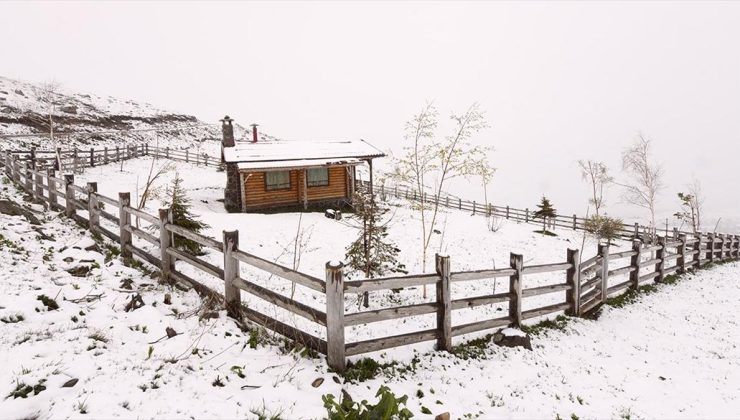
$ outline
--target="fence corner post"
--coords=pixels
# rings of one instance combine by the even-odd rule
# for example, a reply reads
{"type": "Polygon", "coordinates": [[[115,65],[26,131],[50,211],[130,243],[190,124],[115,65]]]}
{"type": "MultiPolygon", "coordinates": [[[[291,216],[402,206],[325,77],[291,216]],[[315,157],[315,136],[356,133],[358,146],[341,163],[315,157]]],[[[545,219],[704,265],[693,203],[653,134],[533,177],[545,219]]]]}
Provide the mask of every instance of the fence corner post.
{"type": "Polygon", "coordinates": [[[239,261],[232,254],[238,250],[239,240],[239,234],[237,229],[232,231],[223,231],[224,279],[224,287],[225,304],[228,316],[237,319],[242,319],[241,306],[241,296],[240,289],[234,283],[240,274],[239,261]]]}
{"type": "Polygon", "coordinates": [[[665,264],[666,248],[666,244],[667,240],[665,236],[658,236],[657,242],[660,247],[656,252],[656,259],[660,261],[656,265],[655,269],[659,273],[655,280],[656,283],[660,283],[663,282],[665,275],[665,264]]]}
{"type": "Polygon", "coordinates": [[[680,243],[677,251],[678,257],[677,261],[678,271],[679,274],[683,274],[686,272],[686,268],[685,257],[686,251],[687,235],[683,233],[679,234],[679,239],[680,243]]]}
{"type": "Polygon", "coordinates": [[[442,350],[450,352],[452,349],[452,341],[451,326],[452,328],[451,315],[450,272],[450,257],[436,254],[435,260],[436,271],[439,277],[436,283],[437,317],[437,350],[442,350]]]}
{"type": "Polygon", "coordinates": [[[510,253],[510,268],[514,269],[514,273],[509,278],[509,314],[510,322],[512,327],[521,328],[522,324],[522,281],[523,259],[523,255],[520,254],[510,253]]]}
{"type": "Polygon", "coordinates": [[[566,272],[566,283],[571,287],[566,293],[566,302],[569,306],[565,313],[570,316],[580,316],[580,250],[576,249],[567,249],[567,262],[571,265],[566,272]]]}
{"type": "Polygon", "coordinates": [[[56,181],[51,178],[55,178],[55,170],[52,168],[47,168],[47,181],[49,200],[49,207],[52,211],[56,210],[57,206],[57,188],[56,190],[57,185],[56,181]]]}
{"type": "Polygon", "coordinates": [[[346,368],[345,349],[344,301],[343,263],[338,261],[328,261],[325,266],[326,272],[327,338],[327,360],[330,368],[337,372],[342,373],[346,368]]]}
{"type": "Polygon", "coordinates": [[[65,215],[71,218],[76,212],[74,201],[75,195],[73,187],[74,181],[74,174],[64,174],[65,188],[65,215]]]}
{"type": "Polygon", "coordinates": [[[127,248],[132,244],[132,233],[128,230],[130,226],[130,213],[126,211],[126,207],[130,207],[130,192],[119,192],[119,234],[121,253],[122,259],[126,262],[130,260],[132,256],[131,250],[127,248]]]}
{"type": "Polygon", "coordinates": [[[630,290],[637,291],[639,287],[640,271],[640,265],[642,261],[641,255],[642,245],[641,240],[635,239],[632,243],[632,251],[636,253],[631,257],[630,264],[632,270],[629,275],[630,285],[630,290]]]}
{"type": "Polygon", "coordinates": [[[600,277],[601,275],[601,303],[603,303],[607,300],[608,294],[608,284],[609,262],[609,244],[598,244],[598,254],[602,259],[600,277]]]}
{"type": "Polygon", "coordinates": [[[92,234],[99,234],[99,221],[98,202],[96,193],[98,192],[97,182],[87,182],[88,204],[88,228],[92,234]]]}
{"type": "Polygon", "coordinates": [[[161,274],[160,279],[160,283],[170,283],[172,264],[172,258],[168,252],[168,249],[172,246],[171,241],[171,236],[169,232],[166,228],[166,224],[172,224],[173,216],[171,208],[162,208],[158,210],[159,224],[159,235],[160,253],[161,265],[160,270],[161,274]]]}

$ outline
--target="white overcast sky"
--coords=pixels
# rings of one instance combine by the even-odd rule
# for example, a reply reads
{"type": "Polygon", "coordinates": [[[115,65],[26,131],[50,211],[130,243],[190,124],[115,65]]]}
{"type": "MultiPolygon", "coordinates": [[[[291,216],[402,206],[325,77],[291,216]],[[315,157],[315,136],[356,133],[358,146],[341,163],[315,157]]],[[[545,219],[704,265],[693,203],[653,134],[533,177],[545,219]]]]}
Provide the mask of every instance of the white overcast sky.
{"type": "MultiPolygon", "coordinates": [[[[664,215],[676,210],[676,193],[695,176],[703,182],[709,214],[728,220],[738,215],[740,207],[740,169],[740,2],[602,2],[594,3],[378,2],[160,3],[138,2],[23,3],[1,2],[0,11],[0,75],[31,81],[58,80],[68,89],[135,99],[215,122],[227,112],[244,125],[257,121],[266,132],[292,140],[364,138],[384,149],[399,149],[404,123],[428,100],[433,100],[444,117],[477,101],[486,112],[491,127],[477,139],[496,148],[490,158],[499,171],[491,189],[494,203],[533,207],[543,193],[551,197],[559,211],[585,213],[587,188],[580,180],[575,160],[587,158],[605,160],[619,176],[619,152],[641,132],[654,141],[656,157],[665,164],[667,187],[660,200],[664,215]]],[[[614,188],[608,198],[613,213],[631,216],[635,211],[617,205],[619,192],[614,188]]],[[[466,196],[482,198],[482,190],[473,183],[454,186],[466,196]]]]}

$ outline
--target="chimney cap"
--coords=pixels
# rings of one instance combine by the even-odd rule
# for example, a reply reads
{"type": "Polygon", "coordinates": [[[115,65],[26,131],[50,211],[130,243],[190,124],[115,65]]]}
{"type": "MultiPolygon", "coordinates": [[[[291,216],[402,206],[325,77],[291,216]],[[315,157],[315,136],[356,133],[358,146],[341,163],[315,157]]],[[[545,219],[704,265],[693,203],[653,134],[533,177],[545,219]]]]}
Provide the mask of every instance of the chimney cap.
{"type": "Polygon", "coordinates": [[[218,121],[225,122],[233,121],[234,120],[227,115],[222,119],[218,121]]]}
{"type": "Polygon", "coordinates": [[[252,127],[256,127],[260,125],[258,124],[254,123],[250,125],[252,127]]]}

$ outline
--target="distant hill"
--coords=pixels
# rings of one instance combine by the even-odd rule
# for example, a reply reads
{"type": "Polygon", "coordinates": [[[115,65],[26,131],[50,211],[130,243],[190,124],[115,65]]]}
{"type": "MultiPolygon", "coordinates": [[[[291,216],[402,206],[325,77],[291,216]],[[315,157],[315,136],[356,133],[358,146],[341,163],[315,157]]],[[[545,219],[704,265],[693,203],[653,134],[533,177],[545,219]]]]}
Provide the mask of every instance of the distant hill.
{"type": "Polygon", "coordinates": [[[221,130],[219,124],[201,122],[194,116],[175,113],[156,108],[149,104],[91,94],[70,92],[62,87],[52,92],[43,85],[14,80],[0,76],[0,149],[38,147],[45,149],[55,147],[71,148],[76,147],[83,149],[91,147],[147,143],[176,148],[202,148],[211,151],[216,150],[213,143],[221,139],[221,130]],[[52,116],[55,140],[53,145],[48,136],[50,130],[49,112],[52,116]],[[26,135],[22,137],[1,137],[9,135],[26,135]]]}

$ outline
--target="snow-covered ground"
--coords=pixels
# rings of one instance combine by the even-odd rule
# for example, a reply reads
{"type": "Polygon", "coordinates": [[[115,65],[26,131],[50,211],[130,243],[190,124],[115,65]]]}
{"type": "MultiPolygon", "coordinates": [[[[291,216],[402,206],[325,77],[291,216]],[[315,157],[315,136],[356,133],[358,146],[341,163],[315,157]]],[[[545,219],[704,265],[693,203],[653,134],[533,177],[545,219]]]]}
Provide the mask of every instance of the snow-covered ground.
{"type": "MultiPolygon", "coordinates": [[[[193,291],[185,292],[156,284],[156,280],[99,253],[86,233],[55,213],[45,213],[35,206],[43,224],[33,227],[23,217],[0,215],[0,317],[3,321],[0,337],[0,418],[257,418],[260,412],[278,414],[283,418],[324,418],[321,395],[345,390],[355,399],[375,400],[374,393],[382,383],[398,395],[409,395],[409,407],[419,419],[433,416],[422,414],[423,406],[434,414],[449,411],[454,418],[734,418],[740,410],[740,314],[734,309],[740,298],[740,263],[734,262],[686,276],[676,284],[659,286],[659,290],[622,309],[606,308],[598,320],[573,319],[562,331],[553,330],[533,337],[534,351],[485,345],[482,357],[470,360],[428,350],[418,353],[415,368],[401,375],[387,374],[363,383],[344,384],[325,371],[325,362],[281,350],[280,345],[260,343],[251,349],[249,332],[243,332],[219,310],[218,318],[198,317],[205,313],[201,300],[193,291]],[[134,293],[141,293],[145,306],[129,312],[123,309],[134,293]],[[89,273],[77,278],[65,270],[81,266],[91,267],[89,273]],[[60,308],[51,310],[38,297],[44,295],[55,300],[60,308]],[[27,398],[12,398],[11,392],[31,386],[27,398]],[[166,339],[167,326],[179,334],[166,339]],[[71,379],[79,379],[73,387],[61,387],[71,379]],[[164,304],[165,293],[171,294],[171,304],[164,304]],[[324,380],[317,388],[311,386],[318,377],[324,380]]],[[[13,186],[4,185],[0,197],[21,201],[13,186]]],[[[261,248],[272,249],[266,237],[261,248]]]]}
{"type": "MultiPolygon", "coordinates": [[[[183,179],[192,201],[193,209],[210,227],[204,234],[217,239],[221,238],[223,230],[238,230],[240,234],[240,248],[250,253],[292,267],[296,233],[300,219],[305,245],[300,255],[299,270],[323,279],[326,261],[344,260],[346,247],[356,238],[358,232],[346,215],[342,221],[329,220],[321,212],[262,214],[225,213],[222,202],[225,173],[201,166],[158,159],[154,164],[155,171],[162,165],[169,165],[173,168],[154,185],[161,187],[160,199],[165,197],[167,188],[176,170],[183,179]]],[[[525,265],[565,262],[567,248],[583,248],[583,259],[596,255],[596,243],[579,232],[558,228],[556,238],[535,233],[541,226],[500,220],[500,229],[495,232],[489,231],[486,217],[443,208],[430,249],[426,269],[421,264],[421,236],[419,216],[403,199],[391,203],[393,217],[389,225],[389,236],[401,250],[399,259],[411,273],[433,272],[434,252],[450,255],[452,271],[508,267],[510,252],[523,253],[525,265]]],[[[122,191],[130,191],[135,202],[143,191],[152,162],[151,157],[124,162],[123,170],[114,164],[88,169],[76,178],[76,184],[97,181],[99,192],[114,199],[122,191]]],[[[390,330],[398,334],[433,328],[436,322],[434,314],[347,328],[348,340],[355,341],[388,335],[390,330]]],[[[421,287],[409,287],[398,293],[390,291],[371,293],[371,309],[419,303],[434,300],[433,290],[423,299],[421,287]]],[[[243,293],[246,304],[284,322],[321,337],[326,336],[324,328],[243,293]]],[[[453,284],[453,299],[491,294],[508,289],[508,279],[491,279],[453,284]]],[[[501,317],[506,309],[506,303],[455,311],[455,325],[501,317]]],[[[242,264],[242,277],[289,296],[291,283],[242,264]]],[[[565,282],[565,271],[558,273],[527,275],[524,280],[524,288],[565,282]]],[[[298,286],[295,299],[325,311],[325,295],[298,286]]],[[[564,302],[564,292],[525,299],[523,310],[564,302]]],[[[183,271],[218,290],[223,290],[221,281],[178,262],[183,271]]],[[[392,357],[406,360],[413,357],[413,349],[424,351],[431,349],[433,343],[427,342],[395,351],[392,357]]],[[[223,258],[217,251],[203,257],[213,264],[222,266],[223,258]]],[[[346,312],[355,312],[359,310],[355,296],[347,296],[346,312]]],[[[149,200],[146,207],[152,215],[161,205],[161,199],[149,200]]],[[[140,241],[138,245],[146,249],[152,249],[148,242],[140,241]]],[[[617,242],[614,247],[628,249],[628,244],[617,242]]],[[[360,278],[356,273],[348,272],[348,278],[360,278]]]]}

